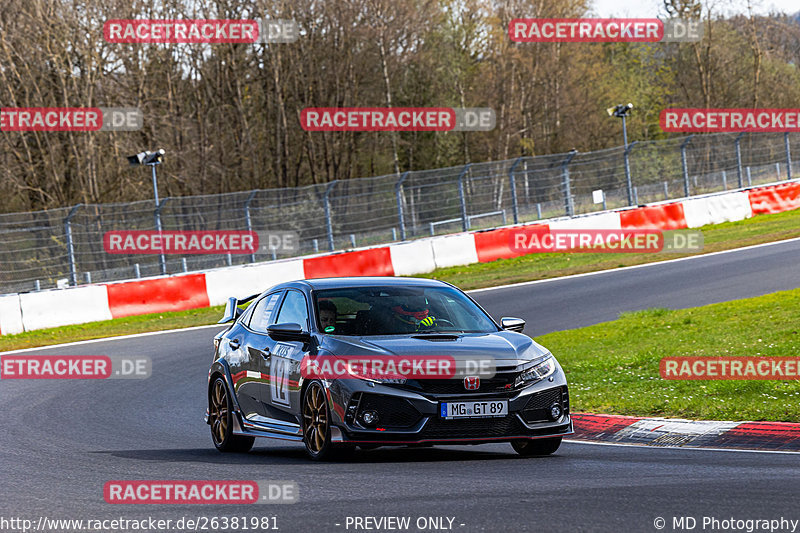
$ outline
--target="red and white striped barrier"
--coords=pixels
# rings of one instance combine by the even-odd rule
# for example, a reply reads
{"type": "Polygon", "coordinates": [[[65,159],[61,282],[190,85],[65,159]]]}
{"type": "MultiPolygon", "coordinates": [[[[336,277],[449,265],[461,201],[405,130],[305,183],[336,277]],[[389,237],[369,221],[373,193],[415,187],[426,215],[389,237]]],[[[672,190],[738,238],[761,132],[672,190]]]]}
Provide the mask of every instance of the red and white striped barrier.
{"type": "Polygon", "coordinates": [[[135,315],[199,308],[223,304],[229,296],[242,297],[259,292],[272,285],[290,280],[345,276],[403,276],[430,272],[440,268],[487,262],[521,255],[511,247],[511,233],[521,226],[547,229],[681,229],[746,219],[758,214],[780,212],[800,208],[800,182],[786,182],[742,191],[723,193],[569,218],[555,219],[522,225],[448,235],[358,250],[218,269],[202,272],[30,293],[0,296],[0,334],[10,334],[39,329],[135,315]]]}
{"type": "Polygon", "coordinates": [[[647,418],[613,415],[576,413],[572,415],[575,432],[571,439],[622,444],[635,444],[649,446],[674,446],[692,448],[724,448],[800,452],[800,424],[783,422],[744,422],[691,420],[659,418],[647,418]]]}
{"type": "Polygon", "coordinates": [[[20,295],[16,294],[0,295],[0,333],[18,333],[24,331],[22,319],[20,300],[20,295]]]}

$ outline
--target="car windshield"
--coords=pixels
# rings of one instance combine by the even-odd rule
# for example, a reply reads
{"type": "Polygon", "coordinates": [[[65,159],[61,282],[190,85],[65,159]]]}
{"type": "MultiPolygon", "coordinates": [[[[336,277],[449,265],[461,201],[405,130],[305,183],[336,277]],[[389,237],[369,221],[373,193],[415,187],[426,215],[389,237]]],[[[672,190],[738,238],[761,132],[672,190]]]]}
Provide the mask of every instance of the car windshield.
{"type": "Polygon", "coordinates": [[[497,327],[483,311],[461,292],[452,287],[423,287],[378,286],[330,289],[315,291],[315,302],[319,330],[328,334],[366,336],[409,334],[485,333],[498,331],[497,327]]]}

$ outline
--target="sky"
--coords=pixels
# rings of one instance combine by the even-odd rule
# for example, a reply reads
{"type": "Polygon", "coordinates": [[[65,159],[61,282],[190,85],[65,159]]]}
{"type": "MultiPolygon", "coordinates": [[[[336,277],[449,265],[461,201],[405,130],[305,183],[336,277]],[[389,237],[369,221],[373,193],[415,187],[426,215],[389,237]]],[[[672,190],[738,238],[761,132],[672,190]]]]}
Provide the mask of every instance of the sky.
{"type": "MultiPolygon", "coordinates": [[[[664,14],[662,0],[594,0],[594,10],[598,16],[603,17],[621,16],[628,17],[651,18],[664,14]]],[[[751,0],[750,3],[753,7],[753,11],[758,14],[765,14],[776,11],[791,14],[797,13],[800,9],[800,0],[751,0]]],[[[747,13],[747,0],[717,0],[713,3],[717,5],[721,11],[728,14],[747,13]]]]}

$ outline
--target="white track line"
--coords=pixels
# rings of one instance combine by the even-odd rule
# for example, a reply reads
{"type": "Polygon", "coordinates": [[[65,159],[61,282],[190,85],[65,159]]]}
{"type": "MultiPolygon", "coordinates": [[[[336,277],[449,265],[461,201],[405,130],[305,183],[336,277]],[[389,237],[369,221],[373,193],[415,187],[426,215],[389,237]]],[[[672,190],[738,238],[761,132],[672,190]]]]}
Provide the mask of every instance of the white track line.
{"type": "MultiPolygon", "coordinates": [[[[717,255],[731,253],[799,241],[800,237],[760,244],[680,258],[675,259],[609,269],[553,278],[516,283],[467,291],[469,293],[483,292],[551,282],[582,277],[605,274],[633,269],[649,267],[683,261],[699,259],[717,255]]],[[[0,352],[0,355],[17,353],[102,342],[120,340],[199,329],[217,327],[223,327],[223,325],[214,324],[208,325],[174,329],[151,332],[117,336],[59,344],[0,352]]]]}
{"type": "Polygon", "coordinates": [[[748,453],[775,454],[786,454],[795,455],[800,454],[800,452],[796,451],[766,450],[739,449],[733,448],[719,448],[697,447],[665,446],[650,446],[642,444],[624,443],[616,443],[593,441],[589,441],[569,439],[564,439],[564,441],[573,444],[579,444],[603,446],[633,447],[637,448],[650,449],[686,450],[703,451],[729,452],[748,453]]]}
{"type": "Polygon", "coordinates": [[[78,341],[73,342],[36,347],[0,352],[0,356],[6,354],[10,354],[73,346],[120,340],[159,335],[163,334],[188,331],[192,330],[212,328],[222,328],[227,326],[219,324],[206,325],[189,327],[132,334],[78,341]]]}

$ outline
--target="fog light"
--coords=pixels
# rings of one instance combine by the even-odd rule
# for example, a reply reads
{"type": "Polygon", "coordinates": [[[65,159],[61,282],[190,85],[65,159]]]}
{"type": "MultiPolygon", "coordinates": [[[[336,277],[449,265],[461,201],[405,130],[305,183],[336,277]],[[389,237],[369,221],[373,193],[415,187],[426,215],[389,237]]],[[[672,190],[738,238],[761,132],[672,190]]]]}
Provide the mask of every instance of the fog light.
{"type": "Polygon", "coordinates": [[[363,423],[367,426],[371,426],[377,423],[379,418],[377,412],[373,410],[366,410],[361,415],[361,419],[363,423]]]}
{"type": "Polygon", "coordinates": [[[556,420],[560,418],[561,417],[563,412],[562,408],[558,403],[554,404],[550,407],[550,416],[552,420],[556,420]]]}

